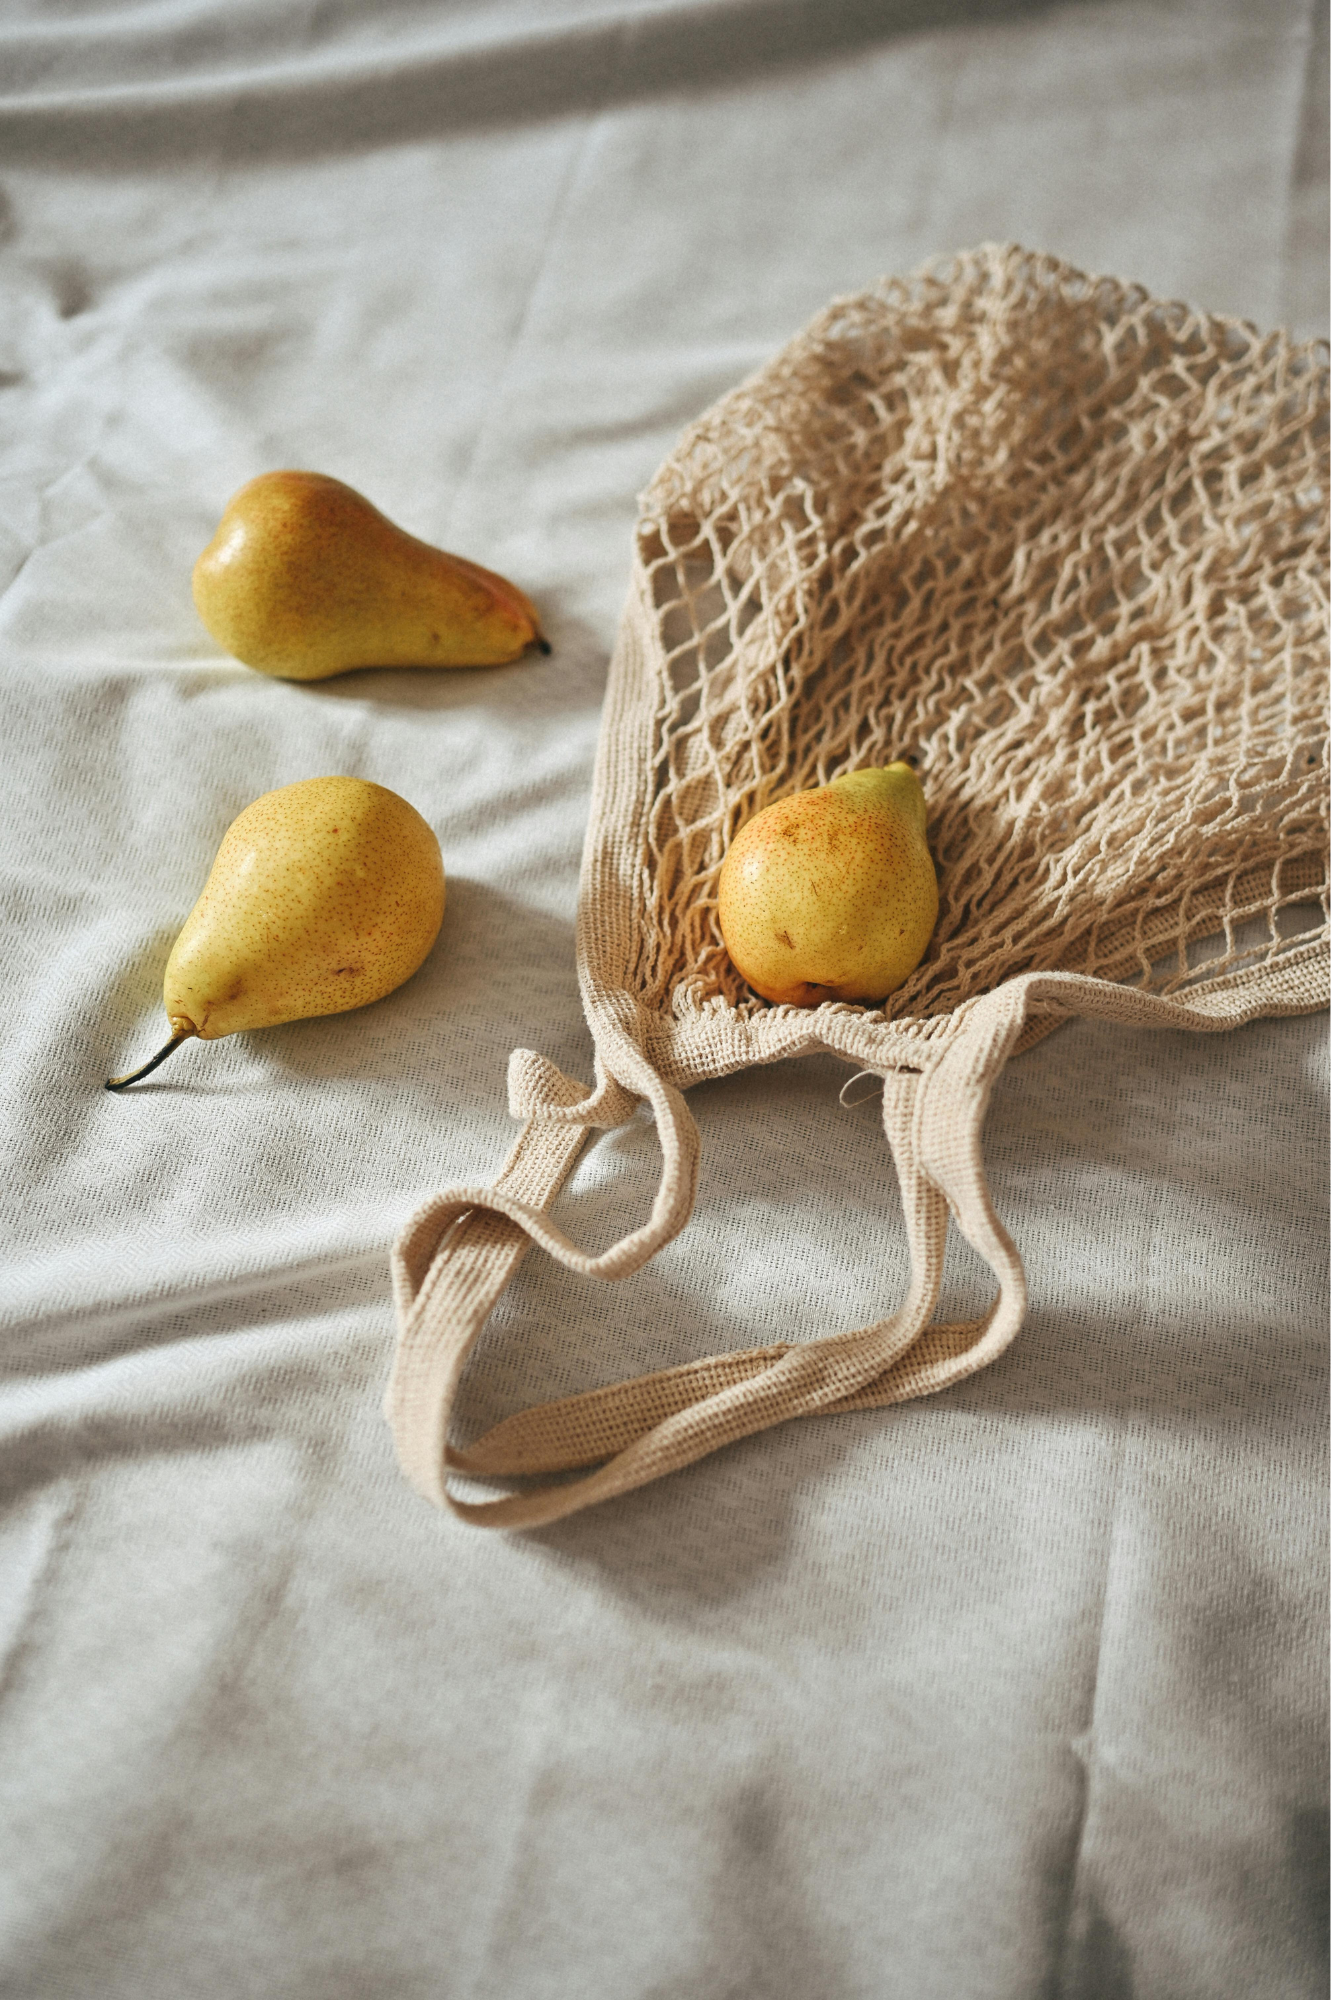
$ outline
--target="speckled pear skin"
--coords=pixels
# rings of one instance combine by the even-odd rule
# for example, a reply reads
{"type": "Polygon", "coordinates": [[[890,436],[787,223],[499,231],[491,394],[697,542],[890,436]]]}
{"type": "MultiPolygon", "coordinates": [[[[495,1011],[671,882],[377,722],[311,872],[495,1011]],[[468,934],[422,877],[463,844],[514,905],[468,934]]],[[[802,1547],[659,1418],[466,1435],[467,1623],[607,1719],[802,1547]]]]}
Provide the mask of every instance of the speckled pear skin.
{"type": "Polygon", "coordinates": [[[215,535],[194,566],[193,595],[201,620],[220,645],[250,667],[274,677],[310,681],[365,667],[477,667],[512,662],[541,637],[537,613],[527,597],[503,577],[421,541],[398,528],[353,488],[322,474],[295,470],[264,473],[241,488],[227,504],[215,535]]]}
{"type": "Polygon", "coordinates": [[[908,764],[897,762],[883,768],[859,771],[775,802],[744,825],[728,848],[719,880],[719,923],[732,962],[754,991],[772,1002],[812,1007],[830,999],[878,1004],[906,980],[924,955],[938,916],[938,887],[926,836],[926,806],[920,782],[908,764]]]}
{"type": "Polygon", "coordinates": [[[259,797],[238,816],[225,833],[206,884],[172,949],[164,979],[164,1004],[174,1032],[193,1030],[203,1040],[363,1006],[393,991],[421,965],[439,932],[445,904],[445,877],[437,836],[417,811],[391,790],[358,778],[330,776],[294,783],[259,797]]]}

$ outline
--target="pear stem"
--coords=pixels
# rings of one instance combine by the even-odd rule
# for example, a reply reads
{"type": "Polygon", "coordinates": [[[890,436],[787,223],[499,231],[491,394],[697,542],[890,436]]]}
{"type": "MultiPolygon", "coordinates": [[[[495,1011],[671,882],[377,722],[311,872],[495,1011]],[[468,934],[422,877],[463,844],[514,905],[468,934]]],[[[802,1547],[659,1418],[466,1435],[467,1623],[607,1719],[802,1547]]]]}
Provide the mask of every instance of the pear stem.
{"type": "Polygon", "coordinates": [[[541,635],[537,635],[530,643],[545,656],[550,656],[553,650],[550,642],[541,635]]]}
{"type": "Polygon", "coordinates": [[[106,1080],[104,1087],[107,1091],[118,1092],[142,1079],[160,1066],[180,1045],[183,1041],[196,1035],[197,1031],[191,1024],[177,1029],[169,1041],[141,1068],[120,1077],[106,1080]]]}

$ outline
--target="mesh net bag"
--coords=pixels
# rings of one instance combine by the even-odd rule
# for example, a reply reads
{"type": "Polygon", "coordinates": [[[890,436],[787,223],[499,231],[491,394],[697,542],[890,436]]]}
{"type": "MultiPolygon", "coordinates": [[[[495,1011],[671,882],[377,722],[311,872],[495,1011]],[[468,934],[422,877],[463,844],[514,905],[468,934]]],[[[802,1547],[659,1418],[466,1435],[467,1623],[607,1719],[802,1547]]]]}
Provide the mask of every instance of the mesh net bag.
{"type": "Polygon", "coordinates": [[[979,1139],[991,1086],[1006,1060],[1075,1014],[1209,1032],[1327,1005],[1327,354],[1011,247],[987,247],[829,306],[802,335],[687,432],[642,499],[631,588],[611,669],[581,881],[577,944],[582,997],[597,1052],[591,1091],[528,1050],[510,1059],[510,1105],[524,1129],[494,1188],[453,1188],[418,1211],[394,1250],[400,1336],[386,1405],[404,1472],[424,1494],[470,1521],[510,1527],[543,1524],[689,1464],[719,1446],[797,1415],[874,1407],[935,1391],[988,1364],[1014,1337],[1026,1308],[1022,1261],[990,1202],[979,1139]],[[699,1138],[682,1093],[695,1081],[822,1048],[883,1079],[883,1110],[913,1258],[909,1297],[887,1320],[849,1333],[718,1356],[519,1412],[464,1449],[449,1440],[450,1413],[467,1356],[530,1241],[584,1276],[610,1281],[637,1270],[686,1223],[695,1195],[699,1138]],[[716,919],[718,870],[737,827],[778,796],[905,755],[914,760],[927,800],[941,911],[925,960],[883,1007],[768,1005],[731,968],[716,919]],[[581,1252],[547,1214],[590,1129],[623,1123],[642,1099],[652,1106],[664,1160],[648,1221],[602,1255],[581,1252]],[[934,1321],[950,1216],[993,1270],[998,1291],[980,1321],[934,1321]],[[449,1474],[523,1481],[501,1498],[464,1499],[449,1490],[449,1474]]]}

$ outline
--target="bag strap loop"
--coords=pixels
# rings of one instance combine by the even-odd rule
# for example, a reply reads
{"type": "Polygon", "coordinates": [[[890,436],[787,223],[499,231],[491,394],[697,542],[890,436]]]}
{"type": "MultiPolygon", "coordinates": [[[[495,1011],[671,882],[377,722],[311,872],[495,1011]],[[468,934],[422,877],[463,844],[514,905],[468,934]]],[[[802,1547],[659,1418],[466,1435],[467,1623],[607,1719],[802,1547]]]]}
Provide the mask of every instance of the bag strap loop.
{"type": "Polygon", "coordinates": [[[981,1131],[992,1088],[1035,1006],[1100,1016],[1131,1025],[1219,1031],[1272,1008],[1272,995],[1232,992],[1225,1012],[1069,974],[1028,974],[975,1001],[955,1038],[922,1070],[892,1070],[884,1078],[883,1117],[900,1187],[913,1266],[908,1296],[898,1313],[870,1327],[823,1339],[719,1355],[518,1412],[463,1450],[448,1446],[449,1419],[467,1356],[531,1241],[580,1274],[610,1280],[638,1269],[683,1226],[694,1204],[699,1136],[682,1096],[641,1059],[634,1078],[652,1105],[663,1154],[662,1179],[648,1222],[599,1255],[581,1251],[550,1221],[547,1212],[591,1128],[624,1122],[638,1101],[629,1087],[602,1072],[589,1093],[531,1051],[517,1051],[511,1066],[511,1102],[529,1118],[494,1188],[456,1188],[423,1206],[394,1249],[394,1275],[401,1330],[386,1406],[403,1469],[421,1493],[469,1523],[512,1528],[544,1525],[693,1463],[719,1447],[799,1415],[878,1407],[937,1391],[986,1366],[1014,1339],[1027,1307],[1022,1260],[993,1208],[981,1151],[981,1131]],[[993,1272],[999,1287],[989,1311],[977,1321],[934,1323],[950,1215],[993,1272]],[[572,1471],[597,1466],[580,1479],[485,1501],[463,1501],[448,1490],[448,1475],[523,1477],[572,1471]]]}

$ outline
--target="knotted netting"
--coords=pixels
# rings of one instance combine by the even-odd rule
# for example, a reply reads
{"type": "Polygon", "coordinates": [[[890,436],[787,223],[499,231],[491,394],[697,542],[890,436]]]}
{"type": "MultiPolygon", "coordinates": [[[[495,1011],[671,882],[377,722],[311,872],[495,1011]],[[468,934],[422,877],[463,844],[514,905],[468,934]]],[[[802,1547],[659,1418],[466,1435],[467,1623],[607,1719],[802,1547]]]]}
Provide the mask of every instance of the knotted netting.
{"type": "Polygon", "coordinates": [[[1320,352],[1016,250],[982,251],[830,306],[776,361],[696,423],[643,497],[638,551],[661,631],[657,759],[647,820],[636,984],[645,1001],[677,1010],[762,1008],[729,963],[717,924],[717,873],[736,828],[779,795],[904,755],[915,761],[928,798],[942,909],[926,961],[885,1007],[894,1020],[928,1025],[1019,971],[1063,969],[1169,992],[1283,955],[1327,930],[1326,362],[1320,352]]]}

